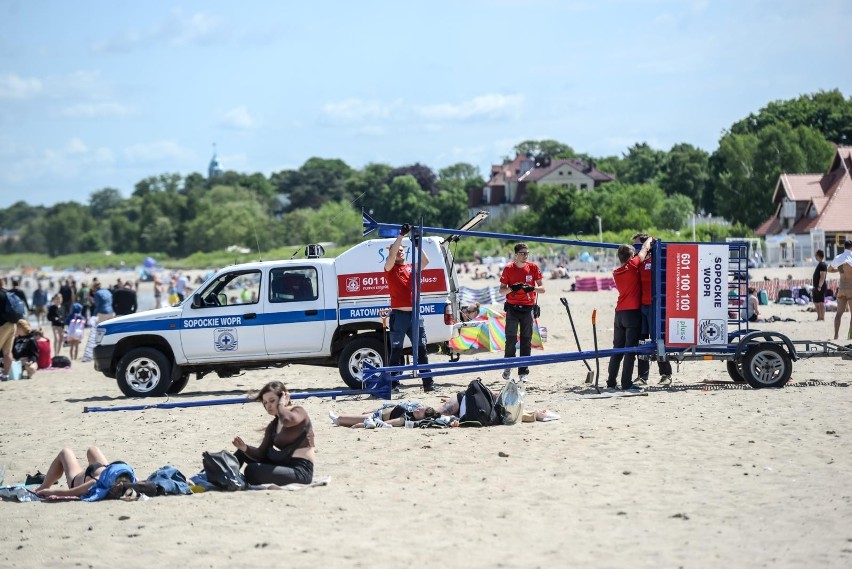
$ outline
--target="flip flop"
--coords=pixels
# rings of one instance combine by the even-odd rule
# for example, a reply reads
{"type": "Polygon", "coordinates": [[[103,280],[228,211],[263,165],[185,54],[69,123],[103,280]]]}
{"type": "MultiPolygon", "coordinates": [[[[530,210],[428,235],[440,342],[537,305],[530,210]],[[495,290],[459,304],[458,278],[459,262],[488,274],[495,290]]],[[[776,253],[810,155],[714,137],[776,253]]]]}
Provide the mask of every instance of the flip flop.
{"type": "Polygon", "coordinates": [[[537,419],[537,421],[546,422],[553,421],[561,419],[561,416],[556,413],[552,411],[548,410],[541,418],[537,419]]]}

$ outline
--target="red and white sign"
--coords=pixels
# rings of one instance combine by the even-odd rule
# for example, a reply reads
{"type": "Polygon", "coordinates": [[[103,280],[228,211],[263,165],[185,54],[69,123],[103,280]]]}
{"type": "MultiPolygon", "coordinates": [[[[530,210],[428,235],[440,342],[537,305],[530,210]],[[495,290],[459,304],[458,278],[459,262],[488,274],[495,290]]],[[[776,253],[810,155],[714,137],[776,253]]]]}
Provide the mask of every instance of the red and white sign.
{"type": "Polygon", "coordinates": [[[666,346],[678,347],[716,345],[727,345],[727,297],[729,277],[729,247],[723,244],[683,244],[669,243],[666,249],[666,346]]]}
{"type": "MultiPolygon", "coordinates": [[[[338,289],[340,298],[389,295],[389,290],[384,271],[366,273],[338,275],[338,289]]],[[[423,269],[421,275],[421,294],[447,291],[444,271],[440,269],[423,269]]]]}

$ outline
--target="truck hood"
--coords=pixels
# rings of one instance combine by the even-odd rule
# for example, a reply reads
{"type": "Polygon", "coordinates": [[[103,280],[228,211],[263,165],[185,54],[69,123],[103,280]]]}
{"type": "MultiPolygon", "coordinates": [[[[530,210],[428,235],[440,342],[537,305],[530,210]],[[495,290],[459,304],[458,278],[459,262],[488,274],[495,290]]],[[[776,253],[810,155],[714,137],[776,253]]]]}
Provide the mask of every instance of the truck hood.
{"type": "Polygon", "coordinates": [[[149,330],[162,330],[171,327],[176,328],[183,308],[179,307],[168,307],[141,312],[117,317],[98,324],[98,328],[103,329],[105,335],[128,332],[129,331],[139,332],[149,330]]]}

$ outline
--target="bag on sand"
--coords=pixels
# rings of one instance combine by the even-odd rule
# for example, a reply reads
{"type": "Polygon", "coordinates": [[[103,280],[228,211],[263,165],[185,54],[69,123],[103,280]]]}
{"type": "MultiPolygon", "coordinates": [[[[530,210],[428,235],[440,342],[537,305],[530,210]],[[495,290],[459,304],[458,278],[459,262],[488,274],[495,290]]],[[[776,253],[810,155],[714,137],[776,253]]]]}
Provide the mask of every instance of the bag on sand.
{"type": "Polygon", "coordinates": [[[244,490],[246,487],[246,482],[244,476],[240,471],[240,466],[238,458],[228,451],[223,450],[218,452],[203,452],[202,459],[203,469],[208,482],[220,489],[228,491],[244,490]]]}
{"type": "Polygon", "coordinates": [[[51,367],[58,368],[66,368],[71,367],[71,361],[68,357],[60,355],[52,357],[51,363],[51,367]]]}
{"type": "Polygon", "coordinates": [[[523,415],[523,409],[524,389],[514,379],[510,379],[500,392],[495,405],[500,413],[502,413],[504,425],[513,425],[520,421],[523,415]]]}
{"type": "Polygon", "coordinates": [[[464,415],[459,418],[462,423],[477,423],[481,426],[486,426],[499,425],[503,423],[503,418],[502,414],[495,404],[495,400],[491,390],[486,387],[478,378],[469,383],[464,395],[465,411],[464,415]]]}

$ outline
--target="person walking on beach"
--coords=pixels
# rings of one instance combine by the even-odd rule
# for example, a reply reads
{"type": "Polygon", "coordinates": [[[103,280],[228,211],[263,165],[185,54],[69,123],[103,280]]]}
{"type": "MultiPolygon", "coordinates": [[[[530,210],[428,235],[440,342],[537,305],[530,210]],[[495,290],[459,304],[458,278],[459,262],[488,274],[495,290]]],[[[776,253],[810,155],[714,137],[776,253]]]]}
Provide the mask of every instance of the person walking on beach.
{"type": "MultiPolygon", "coordinates": [[[[413,264],[405,262],[406,250],[402,245],[402,239],[411,232],[412,226],[406,223],[402,225],[400,231],[395,240],[390,246],[384,269],[389,288],[391,313],[389,318],[390,344],[389,367],[402,365],[404,341],[407,336],[413,343],[412,311],[413,283],[413,264]]],[[[418,365],[428,365],[427,341],[423,317],[418,315],[418,365]]],[[[433,378],[422,378],[422,385],[425,392],[435,391],[433,378]]],[[[429,259],[425,251],[422,251],[422,269],[428,265],[429,259]]]]}
{"type": "Polygon", "coordinates": [[[122,287],[116,289],[112,292],[113,298],[113,305],[114,311],[117,316],[135,313],[137,309],[137,294],[131,282],[127,280],[122,287]]]}
{"type": "MultiPolygon", "coordinates": [[[[506,296],[504,307],[506,313],[505,330],[506,339],[504,357],[513,359],[516,355],[516,345],[520,337],[520,357],[530,356],[533,330],[533,310],[537,302],[537,294],[545,292],[541,270],[537,264],[528,261],[529,253],[527,245],[523,243],[517,243],[514,247],[514,260],[504,268],[501,275],[499,293],[506,296]]],[[[520,366],[518,370],[519,380],[524,382],[528,380],[529,370],[528,366],[520,366]]],[[[506,368],[503,372],[503,379],[508,380],[511,375],[511,368],[506,368]]]]}
{"type": "MultiPolygon", "coordinates": [[[[832,273],[839,273],[839,281],[837,293],[837,310],[834,322],[834,340],[839,339],[839,331],[843,315],[847,308],[852,312],[852,241],[848,240],[844,244],[844,252],[833,259],[827,270],[832,273]]],[[[850,320],[850,326],[848,335],[848,339],[852,339],[852,320],[850,320]]]]}
{"type": "MultiPolygon", "coordinates": [[[[656,327],[657,323],[652,313],[652,276],[653,272],[652,257],[649,247],[649,253],[639,267],[641,290],[641,323],[640,340],[645,339],[656,338],[656,327]]],[[[666,386],[671,384],[673,371],[671,364],[668,360],[657,360],[660,377],[659,385],[666,386]]],[[[637,364],[638,370],[637,384],[646,385],[649,377],[650,361],[646,359],[639,359],[637,364]]],[[[638,233],[633,236],[633,245],[643,245],[650,237],[644,233],[638,233]]]]}
{"type": "Polygon", "coordinates": [[[826,277],[828,269],[824,259],[824,250],[819,250],[814,254],[817,261],[813,276],[813,300],[817,316],[817,321],[825,321],[825,306],[824,302],[827,289],[826,277]]]}
{"type": "MultiPolygon", "coordinates": [[[[647,238],[637,256],[633,245],[620,245],[617,255],[621,265],[612,272],[618,294],[618,298],[615,311],[613,345],[615,349],[638,346],[641,330],[641,284],[639,267],[648,255],[652,240],[647,238]]],[[[624,362],[621,374],[621,390],[641,389],[632,382],[635,353],[613,355],[609,360],[607,387],[615,389],[620,365],[624,362]]]]}
{"type": "MultiPolygon", "coordinates": [[[[3,370],[0,374],[0,381],[7,381],[13,362],[13,351],[14,341],[17,325],[17,319],[11,320],[3,318],[0,322],[0,350],[2,350],[3,370]]],[[[6,315],[9,310],[5,279],[0,276],[0,315],[6,315]]]]}
{"type": "Polygon", "coordinates": [[[47,292],[39,281],[37,287],[32,296],[32,309],[36,317],[37,326],[41,328],[46,318],[48,299],[47,292]]]}

